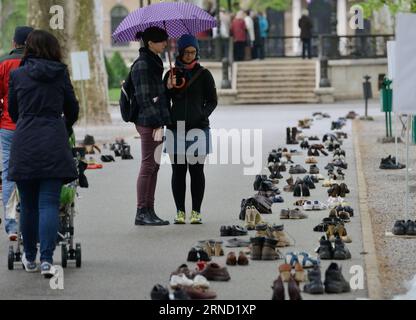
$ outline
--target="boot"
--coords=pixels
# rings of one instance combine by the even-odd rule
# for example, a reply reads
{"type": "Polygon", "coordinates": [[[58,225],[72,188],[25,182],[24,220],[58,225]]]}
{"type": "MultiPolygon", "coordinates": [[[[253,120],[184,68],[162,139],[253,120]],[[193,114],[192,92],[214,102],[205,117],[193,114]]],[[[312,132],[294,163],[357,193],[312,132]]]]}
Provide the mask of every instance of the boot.
{"type": "Polygon", "coordinates": [[[264,260],[275,260],[279,259],[279,256],[276,251],[277,240],[268,238],[266,238],[262,249],[262,255],[261,259],[264,260]]]}
{"type": "Polygon", "coordinates": [[[297,137],[297,129],[298,128],[294,127],[292,129],[291,135],[292,134],[291,136],[292,144],[298,144],[297,137]]]}
{"type": "Polygon", "coordinates": [[[272,301],[273,300],[285,300],[285,291],[283,282],[281,276],[279,276],[277,280],[275,280],[272,287],[273,291],[272,301]]]}
{"type": "Polygon", "coordinates": [[[291,130],[288,126],[288,128],[286,128],[287,135],[286,136],[286,144],[291,144],[291,130]]]}
{"type": "Polygon", "coordinates": [[[265,240],[265,238],[263,237],[254,237],[256,238],[251,238],[250,240],[252,248],[251,249],[251,259],[254,260],[261,260],[262,258],[262,251],[265,240]]]}
{"type": "Polygon", "coordinates": [[[289,240],[286,235],[284,231],[284,226],[282,225],[280,226],[273,226],[273,237],[278,240],[277,247],[284,247],[289,246],[291,245],[289,240]]]}
{"type": "Polygon", "coordinates": [[[309,283],[304,286],[304,292],[311,294],[323,294],[324,292],[324,288],[321,277],[321,271],[319,266],[315,265],[313,269],[313,270],[308,271],[308,277],[309,283]]]}
{"type": "Polygon", "coordinates": [[[310,191],[308,187],[305,183],[303,183],[301,184],[302,196],[305,197],[309,197],[310,195],[310,191]]]}
{"type": "Polygon", "coordinates": [[[144,225],[155,226],[159,226],[163,225],[162,223],[154,220],[151,215],[149,211],[149,208],[138,208],[137,211],[135,221],[135,225],[144,225]]]}
{"type": "Polygon", "coordinates": [[[159,218],[155,212],[154,208],[152,207],[153,208],[149,208],[149,212],[152,219],[157,222],[161,223],[161,225],[168,225],[170,224],[169,221],[163,220],[159,218]]]}
{"type": "Polygon", "coordinates": [[[302,299],[299,286],[298,285],[298,284],[292,276],[289,281],[288,287],[288,291],[290,299],[291,300],[302,300],[302,299]]]}

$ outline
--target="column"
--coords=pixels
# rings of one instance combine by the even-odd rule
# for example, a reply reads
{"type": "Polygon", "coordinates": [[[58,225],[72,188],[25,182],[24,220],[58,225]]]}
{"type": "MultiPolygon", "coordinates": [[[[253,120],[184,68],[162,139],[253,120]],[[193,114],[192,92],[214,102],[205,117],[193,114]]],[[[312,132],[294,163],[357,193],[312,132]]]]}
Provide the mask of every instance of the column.
{"type": "MultiPolygon", "coordinates": [[[[337,35],[344,36],[348,34],[347,30],[348,22],[347,1],[345,0],[338,0],[337,3],[337,22],[338,20],[337,29],[337,35]]],[[[339,50],[341,54],[342,55],[346,54],[347,40],[346,38],[341,38],[340,41],[339,46],[339,50]]]]}
{"type": "MultiPolygon", "coordinates": [[[[301,0],[293,0],[292,3],[292,35],[295,36],[300,36],[300,29],[298,25],[298,22],[301,17],[301,13],[302,9],[301,0]]],[[[294,38],[296,39],[293,39],[293,54],[295,55],[299,54],[300,50],[300,41],[298,38],[294,38]]]]}

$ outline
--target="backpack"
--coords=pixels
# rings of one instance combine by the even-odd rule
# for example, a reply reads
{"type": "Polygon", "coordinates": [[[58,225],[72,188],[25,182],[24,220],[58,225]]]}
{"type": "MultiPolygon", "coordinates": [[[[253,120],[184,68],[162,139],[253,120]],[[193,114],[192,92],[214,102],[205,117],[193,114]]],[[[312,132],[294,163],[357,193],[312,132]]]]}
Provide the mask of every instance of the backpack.
{"type": "Polygon", "coordinates": [[[127,77],[125,81],[122,83],[120,100],[119,102],[122,119],[126,122],[131,122],[135,123],[137,121],[139,106],[135,97],[135,90],[134,85],[132,79],[132,72],[133,68],[137,61],[137,59],[133,64],[127,77]]]}

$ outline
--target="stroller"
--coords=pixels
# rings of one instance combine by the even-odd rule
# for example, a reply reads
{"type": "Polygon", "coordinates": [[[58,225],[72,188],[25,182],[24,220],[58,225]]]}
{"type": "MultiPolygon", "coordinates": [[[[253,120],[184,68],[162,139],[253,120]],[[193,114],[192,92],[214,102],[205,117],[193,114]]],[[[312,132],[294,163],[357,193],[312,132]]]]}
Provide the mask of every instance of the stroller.
{"type": "MultiPolygon", "coordinates": [[[[82,258],[81,249],[81,244],[79,243],[74,244],[74,218],[76,214],[77,187],[88,188],[88,183],[84,173],[88,165],[83,160],[86,152],[85,148],[75,148],[75,139],[72,135],[70,142],[75,163],[78,170],[78,179],[62,187],[60,198],[59,223],[57,238],[57,246],[61,246],[61,267],[66,268],[69,261],[74,261],[77,268],[81,267],[82,258]]],[[[15,266],[21,264],[22,254],[22,249],[23,245],[21,232],[19,227],[17,243],[9,246],[8,257],[8,269],[13,270],[15,266]]],[[[20,204],[17,204],[16,213],[17,211],[16,219],[19,224],[20,204]]]]}

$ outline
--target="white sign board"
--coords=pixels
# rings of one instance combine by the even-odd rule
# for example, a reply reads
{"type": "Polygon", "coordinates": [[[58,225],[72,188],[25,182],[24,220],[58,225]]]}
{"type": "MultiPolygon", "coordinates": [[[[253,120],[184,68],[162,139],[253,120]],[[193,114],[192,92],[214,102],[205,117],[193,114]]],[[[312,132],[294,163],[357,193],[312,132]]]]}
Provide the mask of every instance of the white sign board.
{"type": "Polygon", "coordinates": [[[392,80],[394,79],[395,71],[395,50],[396,42],[394,41],[388,41],[387,44],[388,65],[388,77],[391,81],[392,80]]]}
{"type": "Polygon", "coordinates": [[[395,66],[393,86],[393,104],[395,112],[403,114],[416,114],[416,43],[415,39],[416,21],[416,14],[401,13],[397,15],[396,36],[395,61],[396,61],[395,66]]]}
{"type": "Polygon", "coordinates": [[[72,75],[73,81],[88,80],[90,79],[90,69],[88,53],[87,51],[82,51],[84,52],[72,52],[71,55],[72,75]]]}

